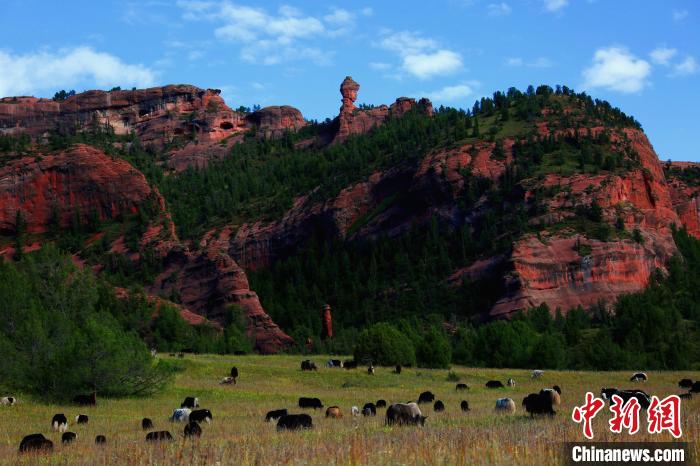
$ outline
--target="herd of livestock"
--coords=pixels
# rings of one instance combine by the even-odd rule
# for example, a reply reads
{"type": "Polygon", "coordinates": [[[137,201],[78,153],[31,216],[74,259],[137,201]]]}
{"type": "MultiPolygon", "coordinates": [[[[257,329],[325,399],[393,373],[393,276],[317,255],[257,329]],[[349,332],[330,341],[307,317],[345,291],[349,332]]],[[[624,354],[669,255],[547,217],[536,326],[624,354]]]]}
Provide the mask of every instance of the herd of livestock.
{"type": "MultiPolygon", "coordinates": [[[[421,392],[416,401],[389,404],[383,399],[365,403],[362,407],[352,406],[350,412],[352,416],[376,416],[379,409],[385,409],[385,421],[387,425],[424,425],[427,418],[421,410],[421,405],[432,403],[434,413],[445,411],[445,404],[429,391],[421,392]]],[[[202,436],[201,424],[213,422],[213,416],[210,410],[200,408],[198,397],[188,396],[168,419],[172,422],[185,423],[183,434],[185,438],[202,436]]],[[[555,408],[561,404],[562,390],[557,384],[549,388],[544,388],[536,393],[531,393],[522,399],[522,406],[529,415],[556,415],[555,408]]],[[[292,414],[284,408],[267,412],[264,421],[277,421],[277,430],[313,429],[313,418],[307,413],[292,414]]],[[[621,390],[614,388],[602,388],[601,397],[608,401],[616,394],[625,402],[635,397],[643,409],[649,409],[651,396],[639,389],[621,390]]],[[[40,433],[26,435],[20,442],[19,452],[38,451],[49,451],[53,449],[53,442],[40,433]]],[[[65,445],[76,441],[77,433],[68,431],[68,418],[62,413],[58,413],[51,419],[51,429],[61,433],[61,442],[65,445]]],[[[173,440],[173,436],[168,430],[155,430],[152,419],[144,418],[141,422],[142,431],[147,431],[145,441],[150,442],[173,440]]],[[[514,400],[506,397],[496,399],[494,409],[496,413],[509,414],[516,413],[516,404],[514,400]]],[[[690,398],[695,393],[700,393],[700,382],[685,378],[678,382],[678,387],[688,390],[679,397],[690,398]]],[[[300,409],[321,409],[325,406],[319,398],[300,397],[297,404],[300,409]]],[[[75,404],[85,406],[96,405],[96,393],[88,395],[78,395],[72,400],[75,404]]],[[[336,405],[325,408],[325,418],[343,418],[343,410],[336,405]]],[[[358,368],[354,361],[329,360],[326,367],[358,368]]],[[[233,366],[229,375],[220,380],[220,384],[235,384],[240,372],[233,366]]],[[[314,362],[305,359],[301,364],[302,371],[318,370],[314,362]]],[[[0,405],[12,406],[18,403],[16,398],[9,396],[0,398],[0,405]]],[[[491,389],[505,388],[501,381],[489,380],[484,387],[491,389]]],[[[89,423],[89,417],[85,414],[79,414],[74,418],[77,425],[89,423]]],[[[630,381],[647,381],[647,374],[639,372],[630,377],[630,381]]],[[[462,400],[459,405],[462,412],[470,412],[468,400],[462,400]]],[[[101,446],[108,441],[104,435],[97,435],[94,443],[101,446]]],[[[458,382],[454,388],[458,391],[469,391],[469,385],[458,382]]],[[[531,379],[539,379],[545,373],[540,370],[533,370],[531,379]]],[[[515,387],[515,381],[509,378],[505,385],[515,387]]],[[[368,374],[374,374],[374,367],[370,364],[367,370],[368,374]]],[[[400,375],[402,366],[396,366],[394,372],[400,375]]]]}

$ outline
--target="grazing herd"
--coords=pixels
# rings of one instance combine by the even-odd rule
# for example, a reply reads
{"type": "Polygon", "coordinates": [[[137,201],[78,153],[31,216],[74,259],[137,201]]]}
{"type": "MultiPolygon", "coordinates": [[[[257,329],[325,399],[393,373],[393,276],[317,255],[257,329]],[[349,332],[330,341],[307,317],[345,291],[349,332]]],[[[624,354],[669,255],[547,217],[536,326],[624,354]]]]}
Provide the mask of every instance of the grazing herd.
{"type": "MultiPolygon", "coordinates": [[[[379,409],[385,409],[385,422],[387,426],[401,425],[424,426],[428,417],[421,412],[420,404],[433,403],[433,413],[443,413],[447,406],[430,391],[421,392],[416,401],[389,404],[383,399],[365,403],[361,408],[352,405],[350,412],[352,416],[375,417],[379,409]]],[[[212,412],[208,409],[200,408],[199,397],[186,396],[179,408],[174,409],[169,419],[172,423],[185,423],[182,438],[198,438],[203,435],[202,424],[214,422],[212,412]]],[[[557,385],[524,396],[522,403],[524,409],[530,416],[541,415],[554,416],[561,403],[562,389],[557,385]]],[[[313,418],[307,413],[291,414],[286,408],[267,411],[265,422],[276,421],[277,430],[313,429],[313,418]]],[[[616,395],[626,402],[634,397],[645,411],[652,401],[650,395],[639,389],[602,388],[599,395],[608,402],[616,395]]],[[[19,451],[51,451],[54,447],[53,442],[40,433],[26,435],[20,442],[19,451]]],[[[64,413],[54,414],[51,423],[52,430],[61,433],[61,442],[65,447],[77,441],[78,433],[68,431],[68,419],[64,413]]],[[[145,440],[150,442],[173,441],[173,435],[167,430],[154,430],[154,422],[149,418],[142,418],[141,429],[147,432],[145,440]]],[[[495,412],[501,414],[512,414],[516,412],[516,403],[511,397],[501,397],[495,401],[495,412]]],[[[700,382],[685,378],[677,382],[680,388],[687,390],[681,397],[690,398],[692,394],[700,392],[700,382]]],[[[299,397],[297,406],[302,409],[321,409],[325,406],[318,397],[299,397]]],[[[83,406],[96,406],[96,393],[79,395],[72,399],[75,404],[83,406]]],[[[325,364],[329,368],[357,368],[357,362],[332,359],[325,364]]],[[[341,407],[334,405],[325,409],[325,418],[330,419],[340,419],[344,417],[341,407]]],[[[308,359],[301,362],[301,371],[317,371],[315,363],[308,359]]],[[[239,375],[237,367],[233,367],[225,383],[235,385],[239,375]]],[[[497,380],[490,380],[485,383],[487,389],[505,389],[504,383],[497,380]]],[[[629,380],[633,382],[644,382],[648,380],[647,374],[638,371],[629,380]]],[[[75,425],[87,424],[90,418],[85,414],[76,414],[75,425]]],[[[18,402],[15,397],[2,397],[0,405],[11,406],[18,402]]],[[[468,400],[461,400],[459,409],[464,413],[471,412],[468,400]]],[[[471,389],[466,383],[457,383],[455,389],[460,392],[471,389]]],[[[105,444],[107,440],[104,435],[96,435],[95,444],[105,444]]],[[[533,370],[531,379],[540,379],[544,373],[540,370],[533,370]]],[[[509,378],[505,384],[510,388],[515,387],[515,379],[509,378]]],[[[374,375],[375,368],[370,364],[367,374],[374,375]]],[[[401,366],[396,366],[393,373],[401,374],[401,366]]]]}

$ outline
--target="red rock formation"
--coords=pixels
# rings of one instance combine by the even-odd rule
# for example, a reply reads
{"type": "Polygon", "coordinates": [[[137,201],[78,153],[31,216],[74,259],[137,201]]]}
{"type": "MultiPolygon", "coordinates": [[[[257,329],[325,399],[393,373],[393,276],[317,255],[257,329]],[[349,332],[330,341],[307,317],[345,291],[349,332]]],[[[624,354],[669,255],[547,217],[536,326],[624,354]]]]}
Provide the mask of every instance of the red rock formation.
{"type": "MultiPolygon", "coordinates": [[[[417,105],[415,99],[400,96],[390,107],[383,105],[368,109],[358,109],[355,105],[360,85],[347,75],[340,87],[342,98],[342,105],[337,119],[338,129],[331,142],[341,142],[351,135],[364,133],[381,124],[390,116],[400,117],[417,105]]],[[[433,110],[432,104],[428,99],[424,98],[419,101],[420,108],[428,115],[433,115],[433,110]]]]}
{"type": "Polygon", "coordinates": [[[94,90],[72,96],[62,102],[32,97],[8,97],[0,99],[0,132],[12,134],[26,133],[36,138],[46,137],[50,131],[58,130],[65,133],[85,130],[95,126],[110,126],[116,134],[125,135],[135,131],[143,144],[154,144],[162,146],[178,138],[185,143],[183,147],[171,150],[169,165],[177,169],[204,164],[211,158],[220,158],[228,152],[227,147],[231,139],[248,131],[255,125],[259,128],[260,134],[276,136],[288,129],[296,130],[305,124],[300,112],[292,107],[270,107],[248,115],[234,111],[227,106],[217,89],[204,90],[191,85],[170,85],[162,87],[134,90],[102,91],[94,90]]]}
{"type": "MultiPolygon", "coordinates": [[[[491,310],[492,316],[505,316],[513,312],[546,302],[553,311],[558,306],[564,311],[579,305],[587,307],[603,300],[609,303],[621,294],[641,291],[648,283],[649,277],[657,268],[663,270],[667,261],[677,250],[669,227],[682,222],[673,207],[669,188],[657,156],[644,134],[637,130],[625,129],[626,133],[639,157],[641,166],[622,175],[611,174],[591,176],[581,174],[568,177],[548,174],[539,186],[546,187],[559,186],[560,193],[548,200],[546,219],[550,222],[565,219],[575,205],[590,205],[594,200],[602,207],[604,220],[611,224],[619,217],[623,219],[626,228],[639,230],[644,241],[639,245],[631,240],[619,240],[603,242],[574,235],[569,231],[525,237],[514,244],[510,260],[511,272],[505,279],[506,293],[491,310]],[[577,241],[591,249],[590,255],[581,256],[575,247],[577,241]]],[[[535,217],[532,222],[540,222],[535,217]]]]}
{"type": "Polygon", "coordinates": [[[57,219],[62,227],[68,226],[78,211],[85,222],[90,215],[96,214],[101,220],[116,218],[121,213],[135,213],[143,203],[151,199],[163,205],[161,195],[149,186],[144,176],[124,160],[113,158],[94,148],[84,145],[77,145],[67,150],[43,156],[27,157],[10,161],[0,169],[0,233],[14,233],[18,210],[29,233],[43,233],[49,230],[51,223],[57,219]]]}
{"type": "Polygon", "coordinates": [[[249,125],[254,125],[257,129],[259,134],[266,138],[273,138],[281,136],[286,131],[294,131],[298,130],[307,124],[300,111],[293,107],[289,106],[269,106],[256,111],[246,116],[245,118],[249,125]]]}
{"type": "MultiPolygon", "coordinates": [[[[670,189],[671,201],[682,223],[686,228],[690,234],[694,235],[696,238],[700,238],[700,185],[690,186],[680,178],[674,176],[675,171],[669,171],[670,177],[669,181],[670,189]]],[[[691,168],[700,169],[700,163],[688,162],[673,162],[669,168],[681,170],[691,168]]]]}
{"type": "Polygon", "coordinates": [[[322,339],[332,339],[333,337],[332,321],[331,310],[331,305],[325,304],[322,310],[322,339]]]}
{"type": "Polygon", "coordinates": [[[244,312],[247,319],[247,333],[254,343],[256,351],[266,354],[274,353],[292,344],[293,340],[278,327],[264,310],[256,293],[250,289],[245,272],[226,252],[221,245],[227,245],[228,231],[224,230],[218,238],[206,237],[202,242],[200,252],[192,252],[182,248],[171,249],[164,261],[166,266],[148,289],[153,294],[168,296],[175,293],[186,308],[194,310],[208,319],[221,322],[227,317],[226,310],[230,305],[238,305],[244,312]]]}

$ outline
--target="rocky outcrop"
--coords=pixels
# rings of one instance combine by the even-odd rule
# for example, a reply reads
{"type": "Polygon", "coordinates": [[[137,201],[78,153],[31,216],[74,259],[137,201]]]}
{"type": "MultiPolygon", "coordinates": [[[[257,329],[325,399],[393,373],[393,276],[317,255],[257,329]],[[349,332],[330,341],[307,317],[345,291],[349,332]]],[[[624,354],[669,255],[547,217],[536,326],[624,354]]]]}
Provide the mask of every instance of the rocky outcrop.
{"type": "Polygon", "coordinates": [[[50,99],[30,97],[8,97],[0,99],[0,134],[28,134],[35,138],[45,138],[51,132],[69,134],[98,127],[102,128],[109,127],[115,134],[124,135],[135,133],[143,144],[153,144],[159,146],[174,143],[175,149],[171,150],[168,166],[180,170],[192,165],[202,165],[212,158],[220,158],[226,154],[231,143],[240,140],[240,136],[255,126],[263,136],[275,137],[287,130],[297,130],[306,123],[300,112],[292,107],[269,107],[250,114],[240,113],[227,106],[217,89],[202,89],[189,85],[170,85],[146,89],[103,91],[95,90],[73,95],[61,103],[50,99]]]}
{"type": "Polygon", "coordinates": [[[694,235],[696,238],[700,238],[700,180],[694,183],[687,183],[680,175],[683,170],[694,170],[700,173],[700,163],[688,162],[673,162],[668,166],[667,175],[668,173],[671,199],[672,204],[682,223],[686,228],[690,234],[694,235]]]}
{"type": "MultiPolygon", "coordinates": [[[[370,108],[356,108],[355,103],[360,87],[350,76],[346,76],[340,87],[342,98],[342,104],[339,115],[336,119],[338,129],[332,140],[333,143],[341,142],[351,135],[362,134],[383,123],[391,116],[400,117],[417,105],[416,100],[412,98],[400,97],[390,106],[382,105],[370,108]]],[[[428,115],[432,115],[433,111],[432,103],[424,97],[418,103],[420,109],[428,115]]]]}
{"type": "Polygon", "coordinates": [[[136,213],[143,204],[148,201],[157,203],[160,207],[164,207],[164,201],[158,192],[150,187],[143,175],[126,161],[110,157],[101,151],[87,145],[77,145],[67,150],[40,156],[26,157],[10,161],[0,168],[0,233],[11,234],[15,233],[18,214],[26,227],[26,232],[34,234],[47,232],[52,225],[67,227],[78,215],[84,223],[94,216],[101,220],[113,219],[124,213],[136,213]]]}
{"type": "Polygon", "coordinates": [[[325,304],[322,310],[322,339],[332,339],[333,337],[332,317],[331,312],[331,305],[325,304]]]}
{"type": "MultiPolygon", "coordinates": [[[[38,240],[24,247],[24,253],[39,249],[45,235],[55,228],[66,228],[79,217],[85,223],[94,219],[114,220],[147,207],[154,217],[146,227],[139,244],[152,247],[163,262],[163,269],[152,286],[147,289],[154,300],[158,296],[180,296],[181,316],[194,325],[205,323],[205,318],[214,323],[225,321],[227,305],[236,304],[242,308],[248,320],[248,334],[254,342],[256,350],[263,353],[276,352],[293,342],[272,320],[264,311],[255,292],[250,290],[245,273],[232,258],[213,241],[198,252],[191,252],[178,239],[160,193],[148,184],[143,174],[121,159],[109,157],[103,152],[90,146],[76,145],[65,151],[10,160],[0,170],[0,234],[10,237],[16,234],[18,217],[24,224],[26,232],[38,240]]],[[[123,236],[119,236],[110,246],[110,252],[123,255],[139,268],[139,251],[128,250],[123,236]]],[[[0,256],[11,258],[15,251],[10,245],[0,245],[0,256]]],[[[105,232],[97,232],[86,242],[90,243],[102,237],[105,232]]]]}
{"type": "Polygon", "coordinates": [[[256,127],[259,135],[266,138],[274,138],[282,136],[287,131],[295,131],[300,129],[307,124],[299,110],[290,106],[268,106],[245,116],[245,118],[248,124],[256,127]]]}
{"type": "Polygon", "coordinates": [[[228,306],[236,305],[242,309],[247,319],[247,334],[254,343],[255,350],[264,354],[274,353],[292,344],[293,340],[278,327],[264,310],[256,293],[250,289],[245,272],[226,252],[222,245],[227,245],[229,231],[225,230],[216,239],[212,234],[204,238],[198,252],[193,252],[181,247],[171,249],[164,259],[164,269],[156,278],[153,285],[148,288],[149,293],[165,296],[176,295],[183,306],[194,311],[213,321],[226,322],[228,306]]]}
{"type": "Polygon", "coordinates": [[[621,219],[627,231],[638,230],[641,237],[640,243],[623,237],[604,242],[576,234],[566,229],[552,233],[545,231],[538,236],[530,235],[515,242],[509,259],[510,269],[504,280],[505,295],[496,303],[490,314],[497,317],[506,316],[516,311],[547,303],[553,311],[557,306],[564,312],[575,306],[588,307],[600,301],[611,303],[621,294],[641,291],[647,284],[652,273],[657,269],[664,270],[667,261],[677,251],[670,226],[682,224],[682,220],[674,210],[669,187],[655,152],[644,134],[637,130],[627,129],[625,133],[639,157],[640,166],[624,174],[576,175],[565,177],[550,174],[532,188],[555,188],[559,192],[546,201],[546,215],[529,220],[535,224],[539,222],[555,223],[571,216],[575,205],[590,205],[595,201],[602,209],[604,222],[612,225],[621,219]]]}

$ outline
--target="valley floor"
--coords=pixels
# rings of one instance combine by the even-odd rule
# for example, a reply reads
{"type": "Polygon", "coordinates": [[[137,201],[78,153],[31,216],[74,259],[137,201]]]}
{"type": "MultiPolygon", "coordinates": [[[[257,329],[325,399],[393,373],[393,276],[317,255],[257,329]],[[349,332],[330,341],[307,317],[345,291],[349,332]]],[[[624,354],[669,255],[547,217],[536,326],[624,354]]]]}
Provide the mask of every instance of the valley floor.
{"type": "MultiPolygon", "coordinates": [[[[630,372],[588,372],[546,371],[541,380],[531,380],[529,370],[452,367],[454,371],[471,389],[457,393],[454,381],[448,381],[447,370],[406,369],[398,376],[389,368],[380,367],[372,377],[363,368],[352,370],[323,368],[326,357],[312,357],[320,369],[316,372],[300,372],[301,356],[241,356],[187,355],[183,362],[186,366],[168,390],[148,399],[98,400],[98,406],[89,408],[49,405],[18,395],[19,403],[13,407],[0,406],[0,463],[5,464],[188,464],[291,464],[345,465],[350,464],[478,464],[537,465],[562,464],[565,460],[563,442],[584,440],[580,426],[571,420],[572,407],[583,404],[586,390],[599,395],[600,387],[639,388],[660,397],[681,392],[676,383],[682,378],[700,379],[698,372],[648,372],[649,382],[629,383],[630,372]],[[428,418],[424,427],[385,427],[383,408],[374,418],[352,417],[349,408],[382,398],[390,403],[414,400],[424,390],[430,390],[446,405],[446,412],[434,413],[431,405],[421,405],[428,418]],[[288,407],[291,413],[303,412],[296,406],[299,396],[319,397],[325,406],[339,405],[346,415],[341,419],[325,419],[324,410],[303,410],[313,416],[314,430],[277,433],[274,422],[263,422],[266,411],[288,407]],[[169,414],[188,396],[199,396],[201,407],[212,410],[214,422],[204,426],[202,438],[196,441],[182,439],[184,425],[168,422],[169,414]],[[524,413],[521,402],[525,395],[556,384],[562,387],[562,403],[555,418],[532,419],[524,413]],[[24,435],[41,432],[56,445],[52,454],[17,454],[18,444],[24,435]],[[170,430],[175,438],[173,442],[147,446],[140,423],[143,417],[152,418],[157,430],[170,430]],[[50,431],[51,416],[63,412],[69,419],[69,430],[79,434],[75,444],[61,446],[60,434],[50,431]],[[493,407],[498,397],[512,397],[518,408],[514,415],[495,415],[493,407]],[[512,376],[517,386],[494,390],[483,387],[487,380],[495,379],[504,382],[512,376]],[[237,385],[218,385],[234,364],[241,374],[237,385]],[[75,425],[76,414],[85,413],[91,418],[87,425],[75,425]],[[107,436],[107,446],[97,447],[93,440],[98,433],[107,436]],[[469,401],[471,412],[463,413],[458,406],[463,398],[469,401]]],[[[646,434],[646,415],[642,412],[640,433],[634,436],[610,434],[607,424],[611,414],[606,407],[594,420],[595,441],[672,441],[670,434],[646,434]]],[[[682,402],[682,438],[697,454],[700,449],[700,395],[682,402]]]]}

